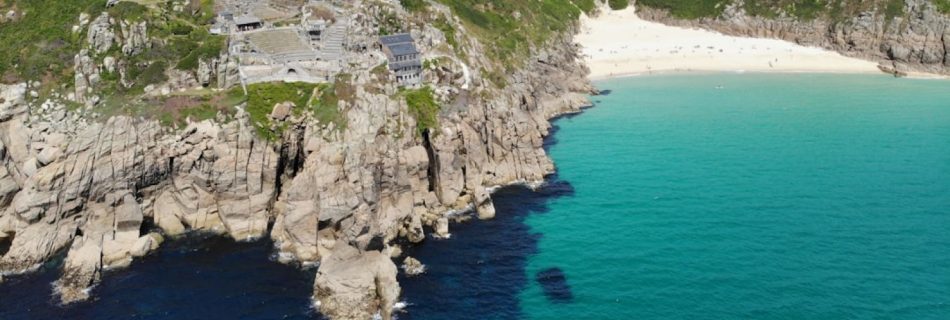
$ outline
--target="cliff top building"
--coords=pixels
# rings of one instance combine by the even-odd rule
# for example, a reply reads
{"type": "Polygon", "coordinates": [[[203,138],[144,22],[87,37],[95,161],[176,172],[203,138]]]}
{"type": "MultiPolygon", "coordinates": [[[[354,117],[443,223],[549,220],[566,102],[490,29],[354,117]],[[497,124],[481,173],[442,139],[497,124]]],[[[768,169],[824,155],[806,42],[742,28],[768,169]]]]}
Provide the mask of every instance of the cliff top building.
{"type": "Polygon", "coordinates": [[[258,29],[264,26],[262,20],[254,16],[248,15],[243,15],[234,18],[234,23],[239,31],[248,31],[258,29]]]}
{"type": "Polygon", "coordinates": [[[383,51],[387,55],[389,68],[396,75],[397,81],[400,85],[411,87],[421,85],[421,80],[422,64],[420,60],[420,53],[417,48],[411,35],[405,33],[380,37],[380,41],[383,51]]]}

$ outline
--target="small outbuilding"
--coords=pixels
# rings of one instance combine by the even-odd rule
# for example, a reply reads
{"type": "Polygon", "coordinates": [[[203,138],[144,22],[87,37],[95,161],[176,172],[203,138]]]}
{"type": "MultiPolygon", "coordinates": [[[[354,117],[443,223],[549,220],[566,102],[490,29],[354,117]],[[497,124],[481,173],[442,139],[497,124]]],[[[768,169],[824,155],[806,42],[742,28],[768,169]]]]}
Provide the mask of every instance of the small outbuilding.
{"type": "Polygon", "coordinates": [[[235,25],[239,31],[249,31],[259,29],[263,27],[263,23],[262,20],[254,16],[248,15],[244,15],[233,18],[235,25]]]}

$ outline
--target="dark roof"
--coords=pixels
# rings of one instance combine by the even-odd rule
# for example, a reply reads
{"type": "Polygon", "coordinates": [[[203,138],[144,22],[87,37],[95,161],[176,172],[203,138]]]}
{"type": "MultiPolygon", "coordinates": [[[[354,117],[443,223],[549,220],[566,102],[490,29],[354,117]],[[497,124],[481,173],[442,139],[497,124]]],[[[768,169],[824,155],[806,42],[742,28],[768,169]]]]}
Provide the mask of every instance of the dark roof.
{"type": "Polygon", "coordinates": [[[245,16],[241,16],[234,18],[234,20],[235,24],[239,25],[256,24],[262,24],[262,21],[258,18],[253,16],[243,15],[245,16]]]}
{"type": "Polygon", "coordinates": [[[408,43],[413,43],[413,39],[410,34],[404,33],[402,34],[398,34],[380,37],[380,41],[383,45],[390,46],[395,44],[408,43]]]}
{"type": "Polygon", "coordinates": [[[411,43],[400,43],[402,44],[387,45],[392,55],[396,56],[400,56],[413,54],[417,54],[419,53],[415,45],[411,43]]]}

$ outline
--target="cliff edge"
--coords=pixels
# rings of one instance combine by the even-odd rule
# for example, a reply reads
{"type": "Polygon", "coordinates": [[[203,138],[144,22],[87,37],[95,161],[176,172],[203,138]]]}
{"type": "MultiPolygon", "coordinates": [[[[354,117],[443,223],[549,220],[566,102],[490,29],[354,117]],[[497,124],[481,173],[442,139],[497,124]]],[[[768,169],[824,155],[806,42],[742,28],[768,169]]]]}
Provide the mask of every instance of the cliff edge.
{"type": "MultiPolygon", "coordinates": [[[[319,266],[313,295],[321,313],[333,319],[367,319],[378,313],[388,320],[400,293],[394,259],[402,260],[400,247],[448,235],[450,220],[470,214],[486,220],[496,215],[489,190],[500,185],[541,182],[555,168],[541,146],[552,117],[584,108],[592,88],[587,79],[588,70],[578,62],[578,48],[570,41],[577,19],[563,21],[563,28],[501,51],[474,35],[481,26],[455,14],[457,7],[434,2],[416,8],[372,1],[355,1],[340,8],[349,18],[338,18],[352,34],[374,33],[388,26],[409,32],[425,55],[424,88],[401,88],[393,73],[386,72],[384,57],[373,45],[360,46],[357,37],[345,47],[346,69],[326,83],[312,86],[283,84],[241,85],[232,49],[151,68],[166,58],[147,54],[194,33],[189,18],[167,35],[149,18],[173,12],[203,15],[185,2],[143,15],[114,10],[78,16],[72,31],[77,40],[72,64],[56,71],[75,75],[66,81],[50,85],[51,79],[33,79],[25,60],[6,71],[8,82],[0,86],[0,273],[5,278],[31,272],[50,259],[65,258],[56,289],[64,303],[87,299],[106,269],[122,268],[159,247],[164,242],[194,231],[218,234],[240,241],[271,237],[280,262],[319,266]],[[217,105],[238,90],[246,93],[231,109],[217,105]],[[157,106],[163,112],[172,110],[170,119],[135,112],[157,106]],[[216,106],[207,116],[198,117],[209,106],[216,106]],[[140,99],[119,101],[119,94],[140,99]]],[[[546,13],[530,2],[519,12],[544,18],[546,13]]],[[[21,12],[14,8],[7,24],[40,12],[21,12]]],[[[580,12],[575,8],[568,11],[575,18],[580,12]]]]}

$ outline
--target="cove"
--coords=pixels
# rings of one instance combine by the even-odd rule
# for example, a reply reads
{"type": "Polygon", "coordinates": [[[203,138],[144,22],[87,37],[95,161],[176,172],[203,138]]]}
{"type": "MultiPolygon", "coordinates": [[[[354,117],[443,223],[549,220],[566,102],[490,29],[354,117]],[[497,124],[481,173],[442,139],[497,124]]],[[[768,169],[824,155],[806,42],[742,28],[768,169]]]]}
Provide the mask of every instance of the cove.
{"type": "MultiPolygon", "coordinates": [[[[950,83],[865,75],[757,74],[691,74],[650,76],[602,81],[597,86],[612,93],[592,98],[597,106],[580,115],[560,118],[545,143],[559,170],[538,191],[516,186],[501,189],[493,197],[498,213],[494,220],[452,224],[450,239],[430,239],[405,251],[429,266],[426,275],[400,279],[407,312],[396,314],[402,319],[946,319],[950,312],[950,146],[950,83]]],[[[130,268],[105,274],[91,301],[65,307],[56,306],[50,292],[58,267],[54,262],[35,275],[8,278],[0,286],[0,319],[319,319],[309,306],[314,272],[271,262],[271,242],[235,243],[226,239],[203,241],[167,241],[158,252],[134,263],[130,268]]]]}

